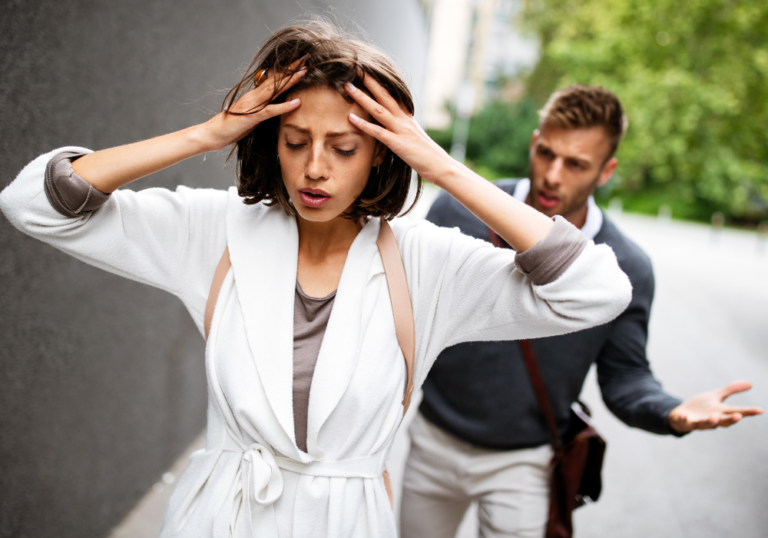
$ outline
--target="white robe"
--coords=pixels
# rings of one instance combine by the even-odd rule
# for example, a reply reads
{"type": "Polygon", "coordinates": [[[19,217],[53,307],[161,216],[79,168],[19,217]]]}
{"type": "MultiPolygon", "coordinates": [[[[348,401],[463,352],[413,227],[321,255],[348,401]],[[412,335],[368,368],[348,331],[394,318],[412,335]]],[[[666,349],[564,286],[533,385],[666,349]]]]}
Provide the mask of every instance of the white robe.
{"type": "MultiPolygon", "coordinates": [[[[404,361],[397,342],[386,280],[376,243],[380,220],[371,218],[350,247],[312,381],[308,410],[307,453],[300,452],[295,443],[292,402],[293,309],[298,247],[297,224],[277,206],[244,205],[235,190],[179,189],[119,190],[95,213],[77,218],[65,218],[51,207],[43,190],[45,165],[54,154],[71,148],[63,148],[37,158],[0,195],[0,208],[18,229],[97,267],[168,291],[182,299],[201,333],[207,296],[216,266],[225,247],[229,246],[232,264],[219,296],[206,349],[208,392],[206,447],[192,455],[190,465],[175,489],[164,522],[161,537],[396,537],[395,522],[381,476],[403,412],[401,402],[406,379],[404,361]]],[[[428,222],[403,220],[393,222],[413,302],[416,331],[414,386],[419,389],[438,354],[448,346],[468,341],[532,338],[566,333],[606,323],[623,311],[631,298],[631,286],[608,246],[590,244],[556,281],[536,287],[514,266],[514,253],[428,222]]]]}

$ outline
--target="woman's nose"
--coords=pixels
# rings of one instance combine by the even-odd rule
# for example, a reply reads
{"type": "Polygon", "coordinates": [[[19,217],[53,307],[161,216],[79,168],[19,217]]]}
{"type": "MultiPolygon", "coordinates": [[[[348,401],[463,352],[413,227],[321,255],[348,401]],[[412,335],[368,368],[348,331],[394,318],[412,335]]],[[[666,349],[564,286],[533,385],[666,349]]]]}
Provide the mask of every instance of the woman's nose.
{"type": "Polygon", "coordinates": [[[313,147],[312,150],[309,161],[306,168],[306,174],[308,178],[315,180],[325,179],[328,173],[326,160],[324,155],[323,148],[319,147],[313,147]]]}

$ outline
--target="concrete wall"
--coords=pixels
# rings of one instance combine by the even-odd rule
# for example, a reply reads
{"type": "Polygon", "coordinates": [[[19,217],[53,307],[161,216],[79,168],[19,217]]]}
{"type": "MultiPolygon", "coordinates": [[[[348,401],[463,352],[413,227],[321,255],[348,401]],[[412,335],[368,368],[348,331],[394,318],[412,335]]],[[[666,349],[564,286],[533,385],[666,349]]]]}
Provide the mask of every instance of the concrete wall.
{"type": "MultiPolygon", "coordinates": [[[[158,291],[103,273],[19,233],[0,217],[0,531],[0,537],[103,537],[204,426],[206,394],[202,341],[179,301],[158,291]]],[[[303,14],[297,3],[274,0],[157,2],[151,0],[113,1],[18,0],[0,2],[0,136],[0,188],[4,187],[30,159],[57,146],[73,144],[99,149],[157,135],[202,121],[222,97],[208,93],[235,83],[237,68],[249,61],[268,32],[303,14]]],[[[427,41],[427,26],[418,0],[346,1],[336,3],[339,16],[352,18],[399,61],[419,94],[427,41]]],[[[137,183],[135,187],[188,185],[227,187],[233,180],[220,155],[196,158],[137,183]]],[[[327,4],[302,1],[303,8],[319,13],[327,4]]]]}

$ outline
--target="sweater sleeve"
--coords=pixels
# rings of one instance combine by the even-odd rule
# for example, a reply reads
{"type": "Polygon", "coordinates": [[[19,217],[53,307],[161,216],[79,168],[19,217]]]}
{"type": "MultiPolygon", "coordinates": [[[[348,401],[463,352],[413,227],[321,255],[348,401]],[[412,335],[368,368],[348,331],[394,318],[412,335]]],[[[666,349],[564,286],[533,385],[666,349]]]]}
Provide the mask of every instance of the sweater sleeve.
{"type": "Polygon", "coordinates": [[[418,369],[414,380],[421,383],[432,363],[443,349],[462,342],[514,340],[559,335],[607,323],[617,317],[628,305],[632,294],[630,281],[619,267],[613,251],[607,246],[568,240],[569,232],[562,236],[572,251],[559,254],[551,248],[555,238],[549,237],[532,248],[543,247],[529,256],[525,272],[542,276],[537,285],[517,266],[514,251],[496,248],[484,241],[463,235],[456,229],[439,228],[426,221],[398,227],[398,238],[408,277],[416,322],[418,369]],[[548,267],[547,271],[539,271],[539,267],[548,267]]]}
{"type": "Polygon", "coordinates": [[[633,277],[634,295],[629,306],[611,325],[610,335],[601,350],[596,361],[598,379],[605,404],[620,420],[630,426],[640,428],[653,433],[683,436],[670,428],[668,420],[669,413],[680,404],[681,400],[666,393],[652,372],[646,353],[646,348],[650,310],[654,292],[654,280],[652,270],[649,266],[645,274],[633,277]]]}
{"type": "Polygon", "coordinates": [[[154,187],[139,192],[121,188],[108,196],[88,188],[80,177],[69,175],[60,166],[57,180],[55,167],[63,161],[59,154],[67,152],[78,154],[89,153],[85,148],[62,148],[39,157],[27,165],[12,183],[0,193],[0,209],[15,227],[26,234],[49,244],[89,264],[121,276],[162,289],[180,297],[201,330],[208,289],[217,263],[226,244],[225,217],[227,191],[179,187],[174,191],[154,187]],[[49,181],[46,187],[46,169],[49,181]]]}

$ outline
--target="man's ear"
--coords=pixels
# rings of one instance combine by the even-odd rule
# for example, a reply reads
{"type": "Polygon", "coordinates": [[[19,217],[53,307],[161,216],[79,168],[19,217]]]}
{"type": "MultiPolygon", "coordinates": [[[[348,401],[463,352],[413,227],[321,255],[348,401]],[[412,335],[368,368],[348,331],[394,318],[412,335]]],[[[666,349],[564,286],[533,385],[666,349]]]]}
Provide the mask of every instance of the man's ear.
{"type": "Polygon", "coordinates": [[[614,173],[617,166],[618,162],[616,157],[610,158],[603,167],[600,177],[597,183],[598,187],[605,185],[614,173]]]}

